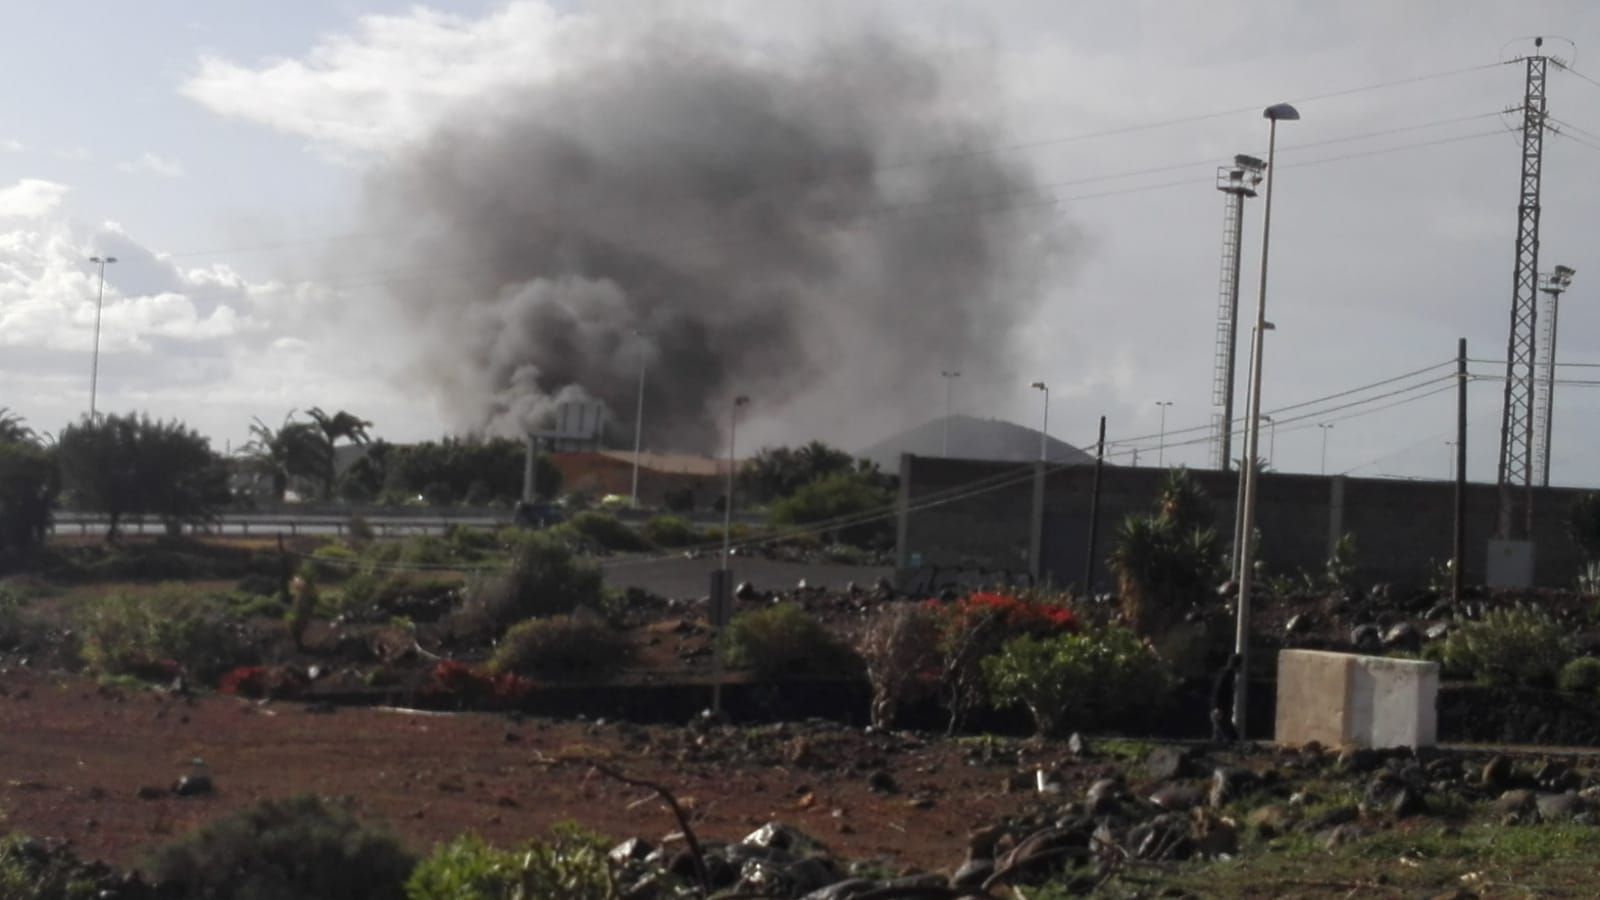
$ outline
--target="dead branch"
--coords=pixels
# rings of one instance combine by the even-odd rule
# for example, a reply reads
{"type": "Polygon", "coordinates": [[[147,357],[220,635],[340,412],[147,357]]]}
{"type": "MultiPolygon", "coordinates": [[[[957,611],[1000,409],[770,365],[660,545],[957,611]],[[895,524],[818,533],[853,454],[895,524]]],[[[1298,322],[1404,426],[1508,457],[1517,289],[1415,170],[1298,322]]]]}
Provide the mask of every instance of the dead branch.
{"type": "Polygon", "coordinates": [[[709,896],[711,887],[703,850],[689,822],[687,814],[669,789],[657,783],[630,777],[604,763],[591,761],[591,769],[627,785],[651,790],[657,793],[672,811],[686,840],[695,868],[702,897],[709,896]]]}

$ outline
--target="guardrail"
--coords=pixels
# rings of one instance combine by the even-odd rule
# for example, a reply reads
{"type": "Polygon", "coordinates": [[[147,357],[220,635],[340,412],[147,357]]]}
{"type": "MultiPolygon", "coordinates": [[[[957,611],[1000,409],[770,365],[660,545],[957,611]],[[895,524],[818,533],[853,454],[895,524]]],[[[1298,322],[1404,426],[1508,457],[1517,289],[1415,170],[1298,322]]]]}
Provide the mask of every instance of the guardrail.
{"type": "MultiPolygon", "coordinates": [[[[293,536],[302,534],[344,536],[350,531],[352,518],[359,516],[378,537],[444,534],[451,526],[490,530],[511,524],[511,510],[488,510],[390,513],[353,509],[345,512],[265,513],[225,513],[207,524],[183,526],[182,533],[212,535],[271,535],[281,533],[293,536]]],[[[107,516],[92,513],[58,512],[53,519],[50,530],[51,535],[76,535],[104,534],[108,526],[107,516]]],[[[167,533],[166,522],[146,517],[130,517],[123,520],[121,527],[125,533],[137,535],[167,533]]],[[[641,525],[650,515],[635,511],[622,511],[618,518],[641,525]]],[[[760,516],[735,514],[735,522],[751,524],[763,521],[760,516]]],[[[711,523],[711,515],[687,517],[699,524],[722,524],[719,516],[711,523]]]]}

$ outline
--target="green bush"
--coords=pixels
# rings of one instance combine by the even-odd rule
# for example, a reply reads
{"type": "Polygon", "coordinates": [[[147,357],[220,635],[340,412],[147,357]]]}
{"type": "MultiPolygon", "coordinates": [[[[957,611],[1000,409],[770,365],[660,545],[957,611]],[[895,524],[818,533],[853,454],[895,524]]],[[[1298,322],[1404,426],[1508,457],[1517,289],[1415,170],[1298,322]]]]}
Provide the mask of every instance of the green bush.
{"type": "Polygon", "coordinates": [[[547,678],[582,677],[598,677],[612,673],[620,667],[630,649],[624,636],[605,623],[572,616],[559,616],[525,621],[510,627],[498,646],[489,664],[492,671],[547,678]]]}
{"type": "Polygon", "coordinates": [[[652,544],[661,547],[671,548],[688,546],[699,542],[700,534],[688,520],[680,516],[666,515],[659,515],[650,519],[642,529],[643,537],[652,544]]]}
{"type": "Polygon", "coordinates": [[[1159,493],[1153,514],[1127,517],[1113,536],[1112,551],[1108,561],[1117,581],[1117,593],[1125,619],[1142,635],[1158,636],[1182,620],[1192,607],[1209,599],[1221,573],[1222,548],[1216,531],[1210,527],[1212,511],[1205,493],[1183,468],[1171,469],[1159,493]]]}
{"type": "Polygon", "coordinates": [[[1058,735],[1069,729],[1103,727],[1125,713],[1134,697],[1139,708],[1154,713],[1161,709],[1174,681],[1161,659],[1129,629],[1111,626],[1105,628],[1040,638],[1024,637],[1009,641],[998,654],[983,659],[983,670],[992,699],[1001,706],[1020,705],[1028,710],[1040,735],[1058,735]]]}
{"type": "Polygon", "coordinates": [[[561,898],[565,900],[609,900],[617,896],[617,888],[609,867],[604,840],[569,825],[557,825],[548,841],[531,841],[523,851],[502,851],[488,845],[476,836],[466,835],[439,846],[417,865],[405,887],[407,900],[509,900],[513,898],[561,898]]]}
{"type": "Polygon", "coordinates": [[[13,649],[24,643],[29,627],[23,600],[9,591],[0,591],[0,649],[13,649]]]}
{"type": "Polygon", "coordinates": [[[493,531],[453,524],[447,528],[444,539],[449,546],[452,555],[455,559],[468,562],[479,562],[497,549],[498,539],[493,531]]]}
{"type": "Polygon", "coordinates": [[[169,661],[191,675],[208,682],[227,669],[255,662],[255,654],[237,619],[223,605],[207,598],[172,587],[149,594],[109,594],[87,602],[78,616],[82,658],[89,671],[101,675],[161,676],[167,674],[169,661]]]}
{"type": "MultiPolygon", "coordinates": [[[[831,522],[843,517],[860,516],[887,511],[894,503],[894,494],[875,472],[847,472],[832,474],[806,484],[771,506],[771,519],[774,525],[788,527],[831,522]]],[[[841,542],[861,547],[876,548],[892,543],[893,523],[891,516],[884,516],[844,526],[828,528],[827,532],[841,542]]]]}
{"type": "Polygon", "coordinates": [[[396,561],[405,566],[447,566],[458,562],[451,543],[441,537],[427,535],[408,539],[402,543],[396,561]]]}
{"type": "Polygon", "coordinates": [[[350,577],[359,567],[360,555],[354,550],[341,544],[329,543],[315,549],[303,569],[317,583],[335,583],[350,577]]]}
{"type": "Polygon", "coordinates": [[[836,674],[860,669],[861,661],[852,650],[833,636],[822,624],[795,604],[784,603],[763,609],[742,613],[733,618],[723,635],[725,660],[732,667],[750,669],[761,679],[774,679],[789,675],[836,674]]]}
{"type": "Polygon", "coordinates": [[[1592,694],[1600,690],[1600,658],[1586,656],[1570,660],[1561,668],[1556,683],[1561,691],[1592,694]]]}
{"type": "Polygon", "coordinates": [[[573,516],[566,523],[574,532],[608,550],[630,552],[649,549],[648,543],[638,532],[612,515],[591,511],[583,511],[573,516]]]}
{"type": "Polygon", "coordinates": [[[104,871],[81,861],[65,846],[50,847],[20,835],[12,835],[0,840],[0,900],[90,900],[100,895],[104,871]]]}
{"type": "Polygon", "coordinates": [[[313,796],[265,801],[217,820],[149,854],[147,871],[161,882],[181,886],[180,898],[244,897],[265,900],[400,900],[415,861],[391,835],[362,826],[347,810],[313,796]]]}
{"type": "Polygon", "coordinates": [[[1545,612],[1531,607],[1518,606],[1491,610],[1480,620],[1465,623],[1447,638],[1442,654],[1443,667],[1454,672],[1470,675],[1481,683],[1497,686],[1550,686],[1571,655],[1570,640],[1566,629],[1545,612]]]}
{"type": "Polygon", "coordinates": [[[280,593],[282,586],[279,577],[262,573],[251,573],[240,578],[236,585],[235,589],[238,593],[263,597],[273,597],[280,593]]]}
{"type": "Polygon", "coordinates": [[[459,614],[459,624],[470,630],[499,630],[524,619],[571,613],[582,604],[600,609],[604,599],[603,579],[597,565],[580,559],[557,539],[542,533],[519,533],[512,547],[510,563],[505,571],[480,576],[469,583],[465,602],[459,614]]]}

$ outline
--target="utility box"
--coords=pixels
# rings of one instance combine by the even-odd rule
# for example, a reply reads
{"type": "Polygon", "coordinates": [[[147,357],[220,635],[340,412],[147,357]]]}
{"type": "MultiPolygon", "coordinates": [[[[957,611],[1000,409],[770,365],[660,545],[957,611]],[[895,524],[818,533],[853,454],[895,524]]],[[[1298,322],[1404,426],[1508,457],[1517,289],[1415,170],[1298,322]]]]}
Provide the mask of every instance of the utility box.
{"type": "Polygon", "coordinates": [[[1534,586],[1535,545],[1533,541],[1492,539],[1488,543],[1486,574],[1486,584],[1491,587],[1512,588],[1526,588],[1534,586]]]}
{"type": "Polygon", "coordinates": [[[1436,744],[1439,671],[1437,663],[1310,650],[1284,650],[1279,653],[1275,741],[1280,744],[1299,745],[1314,741],[1329,747],[1421,747],[1436,744]]]}

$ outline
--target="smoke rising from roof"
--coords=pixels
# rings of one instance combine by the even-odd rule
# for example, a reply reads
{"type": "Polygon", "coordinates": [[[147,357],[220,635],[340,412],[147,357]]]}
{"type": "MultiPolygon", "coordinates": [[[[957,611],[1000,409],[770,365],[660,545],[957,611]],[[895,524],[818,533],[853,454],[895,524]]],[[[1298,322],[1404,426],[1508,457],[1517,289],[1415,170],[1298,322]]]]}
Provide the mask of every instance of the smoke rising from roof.
{"type": "Polygon", "coordinates": [[[425,142],[398,150],[368,178],[367,207],[381,228],[403,230],[406,260],[447,269],[447,276],[398,281],[387,292],[419,337],[417,370],[457,429],[510,434],[537,423],[561,399],[587,395],[605,401],[620,432],[631,432],[639,364],[648,365],[645,446],[663,450],[711,450],[734,394],[746,394],[765,415],[802,414],[789,437],[841,439],[839,423],[867,421],[880,432],[924,416],[905,411],[906,390],[935,391],[941,365],[1008,378],[1013,332],[1031,317],[1045,271],[1061,245],[1055,211],[1030,202],[1031,176],[1007,156],[969,152],[1000,140],[996,114],[979,86],[945,76],[932,56],[882,36],[862,36],[787,52],[754,53],[716,30],[681,25],[573,45],[548,78],[467,103],[425,142]]]}

